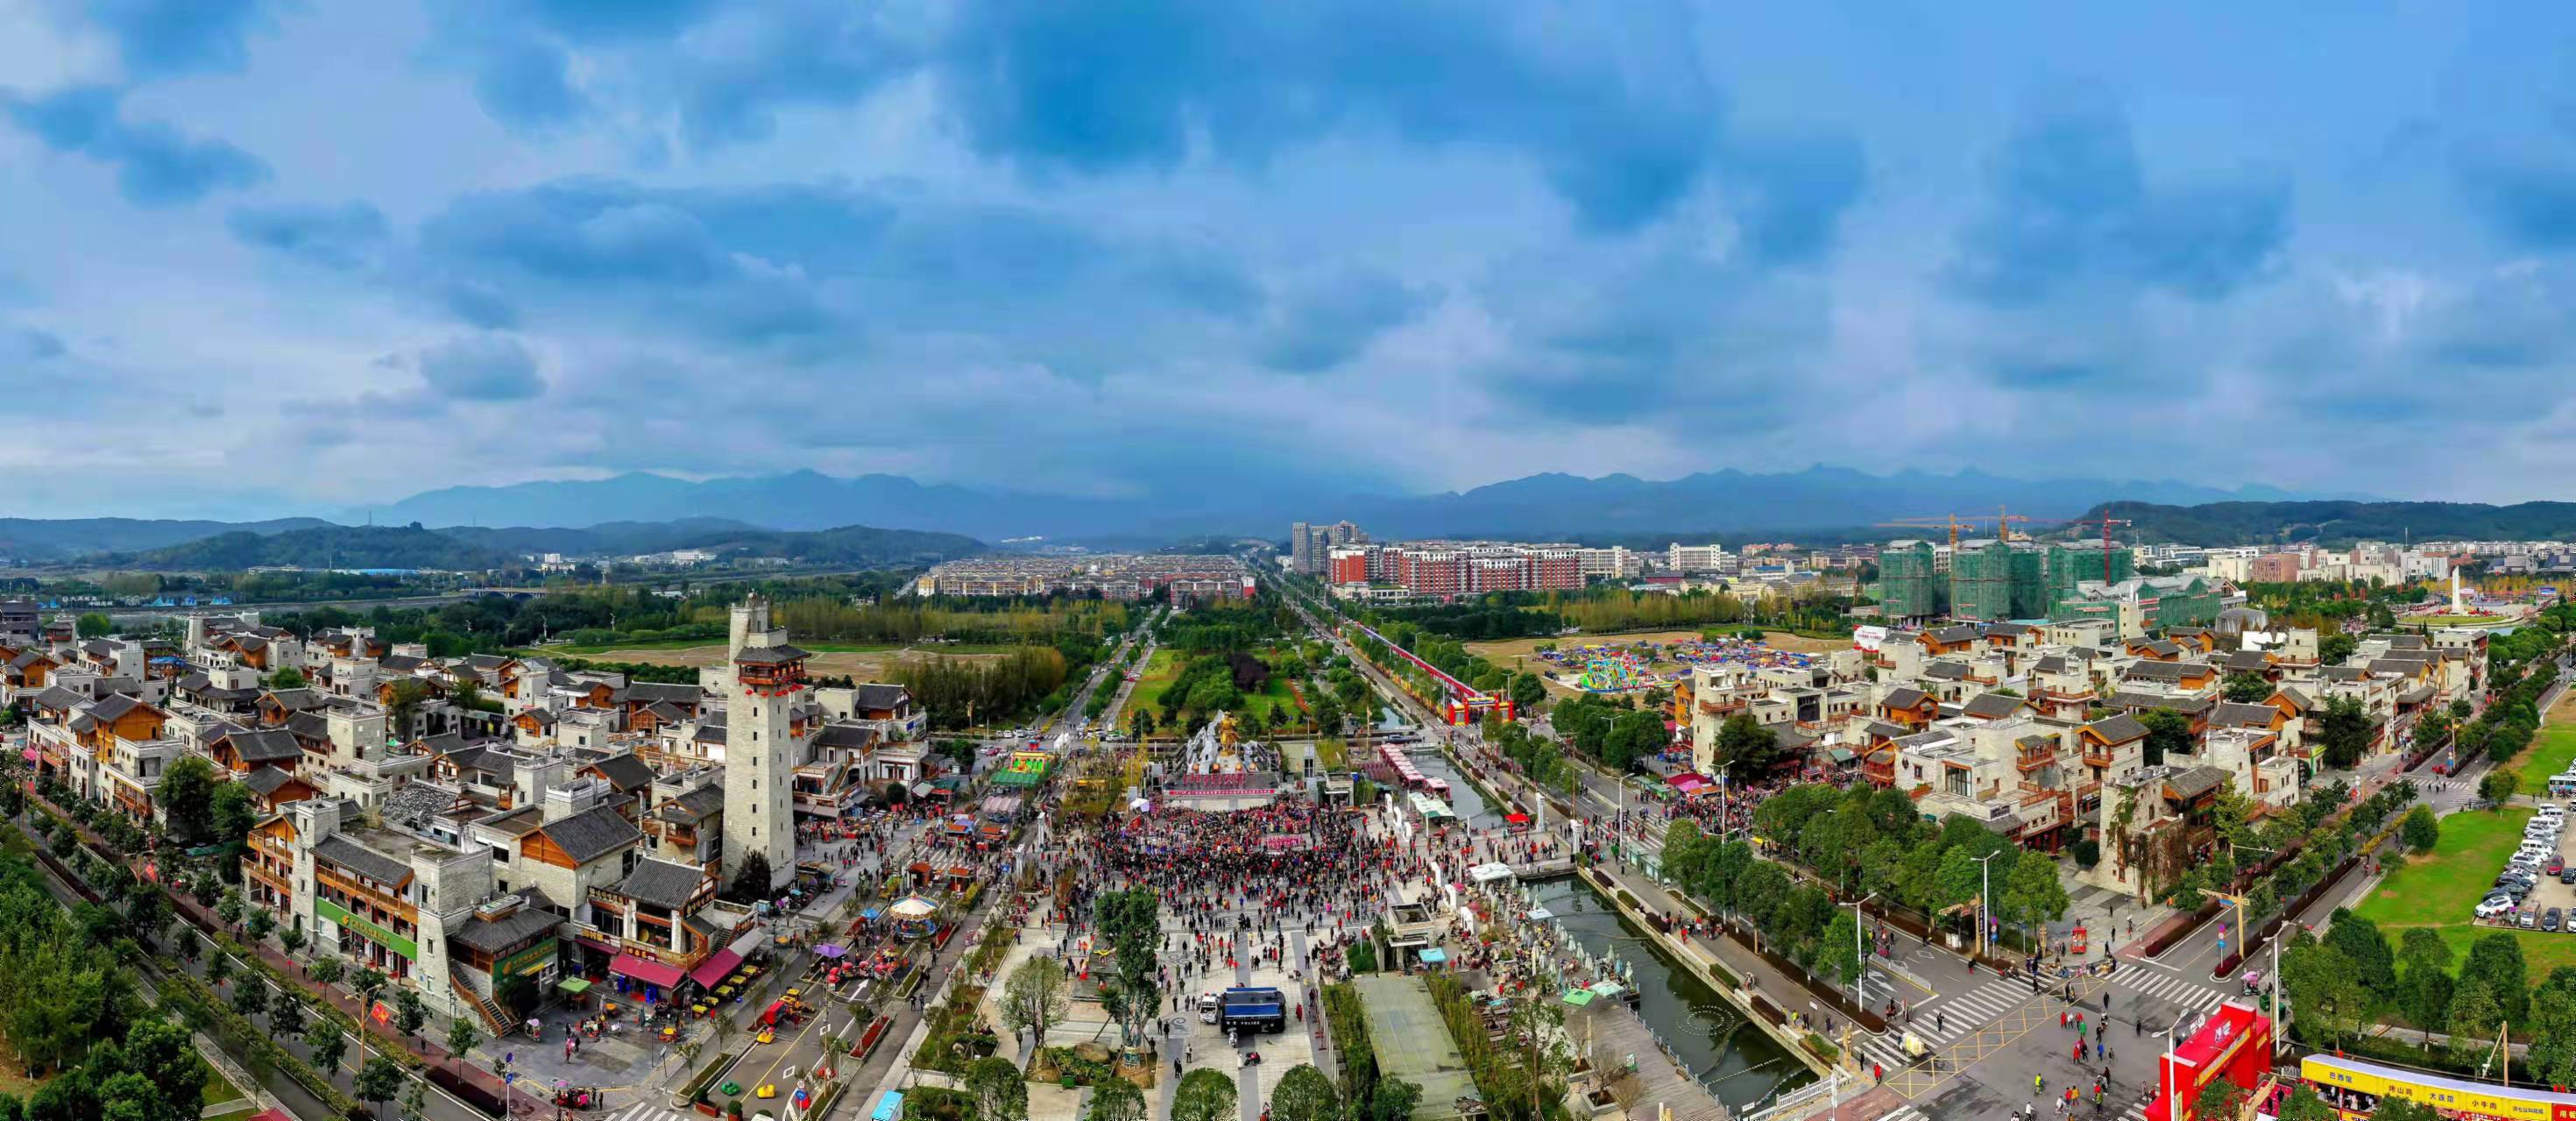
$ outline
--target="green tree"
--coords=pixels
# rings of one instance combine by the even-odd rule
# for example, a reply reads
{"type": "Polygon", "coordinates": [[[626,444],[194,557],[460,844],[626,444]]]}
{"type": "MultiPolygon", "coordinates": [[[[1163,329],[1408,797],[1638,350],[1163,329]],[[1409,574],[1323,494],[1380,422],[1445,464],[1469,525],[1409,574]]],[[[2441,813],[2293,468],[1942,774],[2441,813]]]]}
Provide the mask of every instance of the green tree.
{"type": "Polygon", "coordinates": [[[1171,1112],[1172,1121],[1231,1121],[1236,1116],[1238,1095],[1234,1078],[1214,1069],[1200,1068],[1190,1070],[1184,1075],[1175,1092],[1171,1112]]]}
{"type": "Polygon", "coordinates": [[[2491,810],[2501,811],[2519,787],[2520,782],[2518,770],[2504,768],[2491,768],[2480,780],[2478,789],[2481,798],[2487,802],[2491,810]]]}
{"type": "Polygon", "coordinates": [[[2484,983],[2505,1021],[2521,1022],[2526,1018],[2529,990],[2526,966],[2519,937],[2509,933],[2492,932],[2475,939],[2460,974],[2461,984],[2484,983]]]}
{"type": "Polygon", "coordinates": [[[2324,767],[2337,770],[2349,769],[2357,764],[2370,746],[2376,724],[2359,700],[2350,696],[2337,696],[2329,702],[2322,716],[2319,741],[2321,760],[2324,767]]]}
{"type": "Polygon", "coordinates": [[[218,781],[211,761],[203,756],[189,753],[165,770],[158,798],[165,812],[169,828],[182,843],[201,844],[213,832],[212,797],[218,781]]]}
{"type": "Polygon", "coordinates": [[[2381,1099],[2371,1115],[2372,1121],[2443,1121],[2442,1116],[2430,1106],[2408,1099],[2389,1095],[2381,1099]]]}
{"type": "Polygon", "coordinates": [[[1052,957],[1034,954],[1014,969],[1005,984],[1001,1002],[1001,1015],[1005,1024],[1014,1030],[1031,1032],[1033,1041],[1031,1053],[1044,1047],[1048,1028],[1062,1018],[1068,1007],[1066,974],[1062,966],[1052,957]]]}
{"type": "Polygon", "coordinates": [[[426,682],[416,677],[399,679],[390,686],[386,709],[388,716],[387,725],[391,736],[409,742],[417,713],[430,697],[430,688],[426,682]]]}
{"type": "Polygon", "coordinates": [[[469,1017],[460,1017],[452,1021],[445,1040],[447,1050],[454,1056],[469,1056],[481,1041],[481,1033],[469,1017]]]}
{"type": "Polygon", "coordinates": [[[1288,1069],[1271,1095],[1271,1112],[1276,1121],[1342,1121],[1340,1097],[1331,1080],[1311,1064],[1302,1063],[1288,1069]]]}
{"type": "Polygon", "coordinates": [[[76,619],[76,630],[79,637],[86,639],[104,637],[114,632],[114,623],[108,615],[100,613],[83,613],[76,619]]]}
{"type": "Polygon", "coordinates": [[[2464,977],[2453,996],[2446,1030],[2451,1037],[2449,1045],[2453,1062],[2465,1065],[2474,1064],[2491,1055],[2497,1036],[2497,1028],[2505,1019],[2496,993],[2486,981],[2464,977]]]}
{"type": "Polygon", "coordinates": [[[2430,806],[2420,804],[2409,810],[2401,825],[2401,836],[2406,846],[2418,855],[2431,852],[2439,842],[2440,832],[2439,818],[2430,806]]]}
{"type": "Polygon", "coordinates": [[[268,1013],[268,1023],[272,1037],[281,1039],[295,1037],[306,1030],[307,1022],[306,1007],[301,998],[288,991],[282,991],[272,1000],[268,1013]]]}
{"type": "Polygon", "coordinates": [[[335,1022],[326,1018],[314,1020],[304,1037],[315,1068],[328,1079],[335,1073],[347,1050],[347,1039],[335,1022]]]}
{"type": "Polygon", "coordinates": [[[2034,929],[2044,923],[2063,919],[2070,902],[2053,861],[2038,858],[2016,860],[2006,886],[1997,889],[1999,907],[2006,919],[2034,929]]]}
{"type": "Polygon", "coordinates": [[[728,896],[737,901],[756,901],[768,899],[775,876],[765,854],[755,849],[745,854],[742,861],[731,882],[728,896]]]}
{"type": "Polygon", "coordinates": [[[345,974],[345,967],[339,959],[327,956],[318,958],[307,967],[307,972],[315,982],[325,985],[337,984],[345,974]]]}
{"type": "Polygon", "coordinates": [[[1085,1121],[1147,1121],[1147,1106],[1141,1091],[1125,1078],[1111,1078],[1096,1083],[1091,1087],[1092,1097],[1085,1121]]]}
{"type": "Polygon", "coordinates": [[[1857,922],[1848,910],[1839,908],[1820,936],[1816,962],[1818,970],[1848,987],[1857,985],[1864,963],[1857,941],[1859,930],[1857,922]]]}
{"type": "Polygon", "coordinates": [[[1547,692],[1542,680],[1537,673],[1524,672],[1513,675],[1509,688],[1509,695],[1517,709],[1524,712],[1535,711],[1546,698],[1547,692]]]}
{"type": "Polygon", "coordinates": [[[278,931],[278,941],[282,949],[291,957],[298,953],[306,941],[306,937],[300,929],[289,927],[278,931]]]}
{"type": "Polygon", "coordinates": [[[2453,955],[2447,942],[2430,927],[2408,928],[2402,939],[2399,958],[2402,969],[2397,1006],[2407,1019],[2420,1027],[2423,1045],[2429,1050],[2431,1030],[2447,1021],[2454,990],[2454,982],[2449,972],[2453,955]]]}
{"type": "Polygon", "coordinates": [[[2268,680],[2259,674],[2248,672],[2239,672],[2228,675],[2223,686],[2225,696],[2228,701],[2239,703],[2259,703],[2272,695],[2274,687],[2268,680]]]}
{"type": "Polygon", "coordinates": [[[1371,1092],[1366,1121],[1405,1121],[1410,1118],[1421,1097],[1422,1091],[1418,1084],[1399,1078],[1380,1078],[1371,1092]]]}
{"type": "Polygon", "coordinates": [[[1026,1084],[1017,1066],[1008,1060],[988,1056],[978,1060],[969,1067],[965,1079],[966,1088],[976,1097],[978,1121],[1025,1121],[1028,1114],[1026,1084]]]}
{"type": "Polygon", "coordinates": [[[2388,940],[2373,921],[2339,909],[2332,919],[2324,941],[2351,960],[2367,997],[2373,1006],[2384,1006],[2394,1001],[2397,995],[2397,977],[2395,953],[2388,940]]]}
{"type": "Polygon", "coordinates": [[[284,691],[308,687],[309,682],[304,674],[296,667],[283,667],[266,676],[263,682],[266,688],[272,691],[284,691]]]}
{"type": "Polygon", "coordinates": [[[405,1076],[401,1068],[390,1056],[378,1055],[369,1059],[361,1069],[353,1082],[355,1095],[370,1103],[380,1103],[394,1098],[400,1091],[405,1076]]]}
{"type": "Polygon", "coordinates": [[[395,1012],[393,1023],[399,1032],[416,1039],[428,1019],[428,1011],[417,990],[407,986],[395,990],[394,996],[395,1012]]]}
{"type": "Polygon", "coordinates": [[[2160,766],[2167,754],[2189,754],[2193,746],[2193,739],[2188,718],[2169,710],[2159,708],[2144,711],[2136,717],[2148,734],[2142,746],[2142,758],[2146,766],[2160,766]]]}
{"type": "Polygon", "coordinates": [[[2320,664],[2329,666],[2341,665],[2357,651],[2358,639],[2351,635],[2339,631],[2322,636],[2319,642],[2320,664]]]}
{"type": "Polygon", "coordinates": [[[1754,720],[1749,714],[1738,712],[1721,723],[1713,748],[1712,765],[1739,779],[1747,779],[1765,774],[1778,759],[1778,738],[1776,732],[1754,720]]]}
{"type": "Polygon", "coordinates": [[[269,1001],[269,990],[267,985],[255,975],[246,975],[242,983],[236,986],[231,998],[233,1009],[247,1018],[256,1018],[265,1012],[269,1001]]]}
{"type": "Polygon", "coordinates": [[[1660,858],[1664,875],[1674,882],[1686,885],[1697,885],[1703,881],[1709,860],[1713,855],[1712,846],[1694,821],[1678,817],[1666,827],[1660,858]]]}

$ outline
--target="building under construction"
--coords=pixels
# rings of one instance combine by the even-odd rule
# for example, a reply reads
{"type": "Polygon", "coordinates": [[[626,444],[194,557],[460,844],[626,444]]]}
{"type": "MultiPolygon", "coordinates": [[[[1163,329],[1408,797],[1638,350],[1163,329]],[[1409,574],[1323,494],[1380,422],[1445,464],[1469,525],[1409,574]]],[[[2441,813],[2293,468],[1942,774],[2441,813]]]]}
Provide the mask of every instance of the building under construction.
{"type": "Polygon", "coordinates": [[[2052,616],[2058,605],[2075,597],[2078,583],[2089,581],[2105,584],[2116,584],[2135,575],[2135,558],[2129,550],[2114,543],[2106,547],[2102,542],[2080,541],[2049,546],[2046,555],[2047,610],[2052,616]]]}
{"type": "Polygon", "coordinates": [[[1960,541],[1951,563],[1951,616],[1959,619],[1991,622],[2008,620],[2045,618],[2049,607],[2046,558],[2038,546],[2028,542],[1981,539],[1960,541]]]}
{"type": "Polygon", "coordinates": [[[1880,550],[1878,563],[1880,579],[1879,598],[1883,617],[1899,621],[1938,615],[1935,547],[1929,540],[1904,540],[1891,543],[1880,550]]]}

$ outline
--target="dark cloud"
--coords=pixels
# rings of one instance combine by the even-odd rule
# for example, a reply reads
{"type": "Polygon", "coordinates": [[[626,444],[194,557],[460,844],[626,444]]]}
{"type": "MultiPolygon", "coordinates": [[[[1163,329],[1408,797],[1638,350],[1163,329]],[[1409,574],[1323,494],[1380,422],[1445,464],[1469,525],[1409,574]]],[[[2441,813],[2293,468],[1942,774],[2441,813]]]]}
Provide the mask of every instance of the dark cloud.
{"type": "Polygon", "coordinates": [[[1757,251],[1785,261],[1816,256],[1857,191],[1864,166],[1848,137],[1727,142],[1723,98],[1691,46],[1697,18],[1687,4],[1660,0],[1592,18],[1545,4],[1392,4],[1355,0],[1265,6],[1160,0],[1118,3],[1001,2],[940,9],[799,0],[747,10],[668,2],[618,14],[452,0],[440,7],[448,48],[474,73],[478,97],[495,118],[519,128],[545,128],[589,109],[571,83],[568,51],[624,58],[632,85],[661,96],[700,151],[770,136],[777,111],[799,105],[849,105],[902,77],[933,78],[943,111],[973,148],[1039,175],[1172,168],[1203,143],[1221,160],[1256,168],[1292,147],[1342,133],[1521,156],[1588,229],[1625,232],[1663,215],[1717,171],[1740,172],[1757,251]]]}
{"type": "Polygon", "coordinates": [[[120,111],[121,93],[103,86],[78,86],[31,100],[0,93],[0,100],[14,121],[56,152],[81,154],[116,168],[120,194],[138,206],[161,207],[189,204],[216,190],[246,187],[264,181],[270,172],[262,160],[226,142],[191,138],[165,122],[129,122],[120,111]]]}
{"type": "Polygon", "coordinates": [[[373,206],[360,201],[337,204],[288,204],[238,207],[227,216],[228,231],[245,243],[337,270],[352,270],[364,264],[388,242],[389,230],[383,215],[373,206]]]}
{"type": "Polygon", "coordinates": [[[122,59],[130,76],[147,78],[199,72],[237,72],[247,63],[247,35],[274,22],[270,4],[264,0],[88,0],[88,15],[116,39],[122,59]]]}
{"type": "Polygon", "coordinates": [[[1306,374],[1331,369],[1356,356],[1379,335],[1415,318],[1435,302],[1435,292],[1406,284],[1380,270],[1353,267],[1304,285],[1286,294],[1258,347],[1262,362],[1275,369],[1306,374]]]}
{"type": "Polygon", "coordinates": [[[2464,147],[2455,157],[2454,170],[2477,215],[2500,236],[2519,247],[2554,252],[2576,246],[2576,162],[2565,157],[2528,150],[2512,151],[2488,147],[2464,147]]]}
{"type": "Polygon", "coordinates": [[[457,338],[420,352],[415,362],[434,399],[470,402],[496,402],[525,400],[541,395],[545,387],[533,355],[516,339],[494,336],[457,338]]]}
{"type": "Polygon", "coordinates": [[[8,340],[17,357],[30,361],[41,361],[62,357],[67,353],[67,348],[59,337],[49,332],[31,328],[21,328],[0,336],[8,340]]]}
{"type": "Polygon", "coordinates": [[[2160,189],[2150,183],[2139,161],[2127,120],[2109,109],[2076,107],[2050,112],[2027,122],[1995,153],[1990,165],[1990,194],[1981,216],[1968,226],[1948,273],[1955,287],[1977,301],[2004,307],[2026,306],[2105,284],[2121,289],[2158,289],[2200,300],[2222,299],[2256,279],[2289,236],[2290,198],[2286,183],[2254,177],[2160,189]]]}

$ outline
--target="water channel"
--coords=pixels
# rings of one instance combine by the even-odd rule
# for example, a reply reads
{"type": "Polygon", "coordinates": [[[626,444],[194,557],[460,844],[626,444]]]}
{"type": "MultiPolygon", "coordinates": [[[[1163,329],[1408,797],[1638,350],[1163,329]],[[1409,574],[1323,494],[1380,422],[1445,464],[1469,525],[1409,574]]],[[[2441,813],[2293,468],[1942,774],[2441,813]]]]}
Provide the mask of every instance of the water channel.
{"type": "MultiPolygon", "coordinates": [[[[1697,1078],[1737,1115],[1779,1093],[1815,1081],[1813,1073],[1760,1028],[1753,1026],[1735,1006],[1670,959],[1590,885],[1576,878],[1535,884],[1536,899],[1589,951],[1614,953],[1631,964],[1641,997],[1640,1015],[1697,1078]]],[[[1486,829],[1503,825],[1502,814],[1440,754],[1424,750],[1411,756],[1422,774],[1451,782],[1453,811],[1471,828],[1486,829]]]]}

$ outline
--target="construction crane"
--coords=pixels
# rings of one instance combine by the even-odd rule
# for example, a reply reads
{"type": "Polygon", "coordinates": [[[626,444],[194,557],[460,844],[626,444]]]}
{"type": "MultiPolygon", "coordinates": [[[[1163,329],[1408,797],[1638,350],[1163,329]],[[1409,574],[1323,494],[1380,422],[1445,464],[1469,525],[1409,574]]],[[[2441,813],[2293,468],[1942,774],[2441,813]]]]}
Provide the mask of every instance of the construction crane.
{"type": "Polygon", "coordinates": [[[1881,527],[1929,529],[1947,529],[1949,548],[1955,555],[1959,539],[1959,531],[1962,527],[1979,528],[1991,522],[2004,527],[2003,533],[2008,536],[2009,530],[2006,521],[2027,521],[2032,520],[2021,516],[2003,515],[1999,507],[1999,515],[1945,515],[1896,519],[1875,524],[1881,527]]]}
{"type": "Polygon", "coordinates": [[[2097,525],[2101,527],[2100,545],[2102,550],[2103,580],[2105,585],[2112,583],[2111,542],[2110,529],[2114,526],[2134,526],[2133,520],[2104,518],[2065,520],[2063,524],[2075,526],[2097,525]]]}

